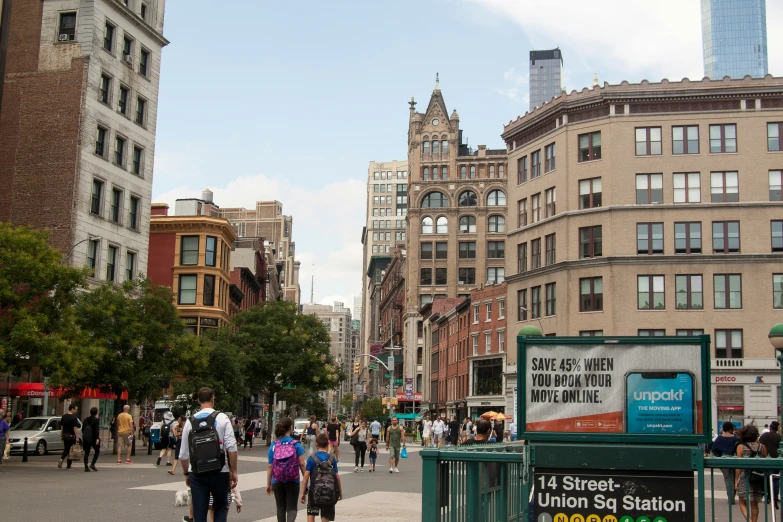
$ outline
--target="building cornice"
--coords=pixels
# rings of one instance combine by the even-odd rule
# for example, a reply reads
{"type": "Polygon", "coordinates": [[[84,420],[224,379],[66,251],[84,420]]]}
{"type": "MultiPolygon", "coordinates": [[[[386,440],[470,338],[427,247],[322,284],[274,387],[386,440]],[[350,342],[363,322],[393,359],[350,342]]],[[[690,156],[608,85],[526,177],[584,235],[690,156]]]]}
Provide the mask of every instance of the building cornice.
{"type": "Polygon", "coordinates": [[[114,6],[116,10],[124,15],[126,19],[152,39],[162,47],[166,46],[171,42],[151,26],[141,19],[139,15],[134,12],[120,0],[105,0],[114,6]]]}
{"type": "Polygon", "coordinates": [[[154,215],[150,217],[150,233],[161,233],[200,232],[215,231],[221,233],[226,240],[230,243],[236,242],[237,237],[236,233],[228,220],[221,218],[217,218],[205,216],[158,216],[154,215]]]}

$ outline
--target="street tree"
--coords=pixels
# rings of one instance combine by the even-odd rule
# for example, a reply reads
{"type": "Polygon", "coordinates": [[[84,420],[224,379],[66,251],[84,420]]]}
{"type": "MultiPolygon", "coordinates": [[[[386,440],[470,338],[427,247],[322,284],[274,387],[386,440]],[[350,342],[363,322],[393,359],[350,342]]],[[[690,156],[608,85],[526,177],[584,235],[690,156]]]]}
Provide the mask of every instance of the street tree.
{"type": "Polygon", "coordinates": [[[381,400],[378,398],[374,398],[368,400],[363,403],[360,409],[360,414],[363,419],[369,419],[380,418],[384,416],[384,407],[381,400]]]}
{"type": "Polygon", "coordinates": [[[86,287],[87,270],[63,266],[63,254],[47,244],[48,234],[28,227],[16,227],[8,223],[0,222],[0,371],[18,375],[39,365],[46,375],[51,371],[51,363],[68,356],[74,348],[74,335],[72,315],[72,307],[80,290],[86,287]]]}
{"type": "Polygon", "coordinates": [[[348,415],[353,416],[353,411],[354,403],[352,394],[348,393],[343,396],[340,401],[340,405],[348,415]]]}
{"type": "Polygon", "coordinates": [[[278,401],[286,401],[286,414],[293,417],[314,415],[321,420],[325,420],[328,416],[328,410],[326,404],[320,395],[308,388],[301,386],[295,388],[283,389],[278,394],[278,401]]]}

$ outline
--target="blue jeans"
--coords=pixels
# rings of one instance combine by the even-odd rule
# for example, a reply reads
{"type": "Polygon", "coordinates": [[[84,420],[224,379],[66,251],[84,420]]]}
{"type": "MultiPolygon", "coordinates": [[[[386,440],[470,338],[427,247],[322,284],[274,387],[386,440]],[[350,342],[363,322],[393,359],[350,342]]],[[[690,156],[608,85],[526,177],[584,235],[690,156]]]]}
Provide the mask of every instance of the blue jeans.
{"type": "Polygon", "coordinates": [[[196,475],[190,471],[189,476],[194,517],[194,522],[207,522],[207,516],[209,505],[210,493],[213,498],[214,522],[226,522],[228,510],[228,496],[230,492],[230,487],[229,472],[223,472],[207,475],[196,475]]]}

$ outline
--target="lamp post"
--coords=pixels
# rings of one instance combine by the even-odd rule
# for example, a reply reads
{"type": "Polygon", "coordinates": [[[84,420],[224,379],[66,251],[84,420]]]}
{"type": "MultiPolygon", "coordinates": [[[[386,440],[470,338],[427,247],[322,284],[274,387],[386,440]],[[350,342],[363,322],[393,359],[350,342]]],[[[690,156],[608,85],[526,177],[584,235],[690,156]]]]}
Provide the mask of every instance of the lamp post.
{"type": "MultiPolygon", "coordinates": [[[[780,391],[780,403],[783,407],[783,323],[778,323],[771,328],[768,336],[771,344],[776,352],[776,357],[781,375],[781,382],[779,387],[780,391]]],[[[779,448],[779,455],[783,456],[783,441],[782,439],[779,448]]]]}

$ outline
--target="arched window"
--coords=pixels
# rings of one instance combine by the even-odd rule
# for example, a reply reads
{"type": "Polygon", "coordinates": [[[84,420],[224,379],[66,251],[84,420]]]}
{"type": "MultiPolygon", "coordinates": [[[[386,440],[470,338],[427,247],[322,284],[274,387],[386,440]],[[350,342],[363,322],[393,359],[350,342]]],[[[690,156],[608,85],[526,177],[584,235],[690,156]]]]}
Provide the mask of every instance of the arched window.
{"type": "Polygon", "coordinates": [[[423,144],[423,154],[430,154],[430,142],[428,141],[424,141],[423,144]]]}
{"type": "Polygon", "coordinates": [[[437,139],[433,139],[432,144],[432,153],[435,154],[439,154],[440,152],[440,145],[438,140],[437,139]]]}
{"type": "Polygon", "coordinates": [[[506,206],[506,196],[504,192],[500,190],[494,190],[489,193],[487,200],[487,206],[506,206]]]}
{"type": "Polygon", "coordinates": [[[497,215],[489,216],[488,223],[488,231],[491,233],[501,233],[505,232],[505,220],[504,216],[497,215]]]}
{"type": "Polygon", "coordinates": [[[448,206],[448,200],[445,195],[439,192],[433,192],[426,195],[422,201],[421,208],[440,208],[448,206]]]}
{"type": "Polygon", "coordinates": [[[448,179],[448,168],[447,166],[443,166],[441,170],[442,177],[440,178],[444,180],[448,179]]]}
{"type": "Polygon", "coordinates": [[[441,216],[437,218],[436,225],[436,234],[444,234],[448,233],[448,221],[445,216],[441,216]]]}
{"type": "Polygon", "coordinates": [[[462,165],[464,166],[460,166],[460,179],[467,179],[467,171],[466,166],[462,165]]]}
{"type": "Polygon", "coordinates": [[[469,207],[477,205],[477,199],[476,194],[472,191],[466,191],[461,193],[459,197],[459,207],[469,207]]]}
{"type": "Polygon", "coordinates": [[[422,220],[422,228],[421,230],[422,234],[432,234],[433,232],[433,221],[431,217],[424,217],[422,220]]]}
{"type": "Polygon", "coordinates": [[[433,167],[432,178],[434,180],[439,180],[439,168],[437,167],[433,167]]]}
{"type": "Polygon", "coordinates": [[[459,229],[460,233],[476,233],[476,218],[473,216],[461,216],[459,223],[459,229]]]}
{"type": "Polygon", "coordinates": [[[471,165],[470,168],[470,179],[475,179],[476,177],[476,167],[475,165],[471,165]]]}
{"type": "Polygon", "coordinates": [[[441,149],[443,154],[449,153],[448,152],[448,140],[444,138],[441,142],[441,149]]]}
{"type": "Polygon", "coordinates": [[[424,167],[423,170],[423,175],[422,179],[425,180],[429,180],[430,178],[430,176],[429,167],[424,167]]]}

